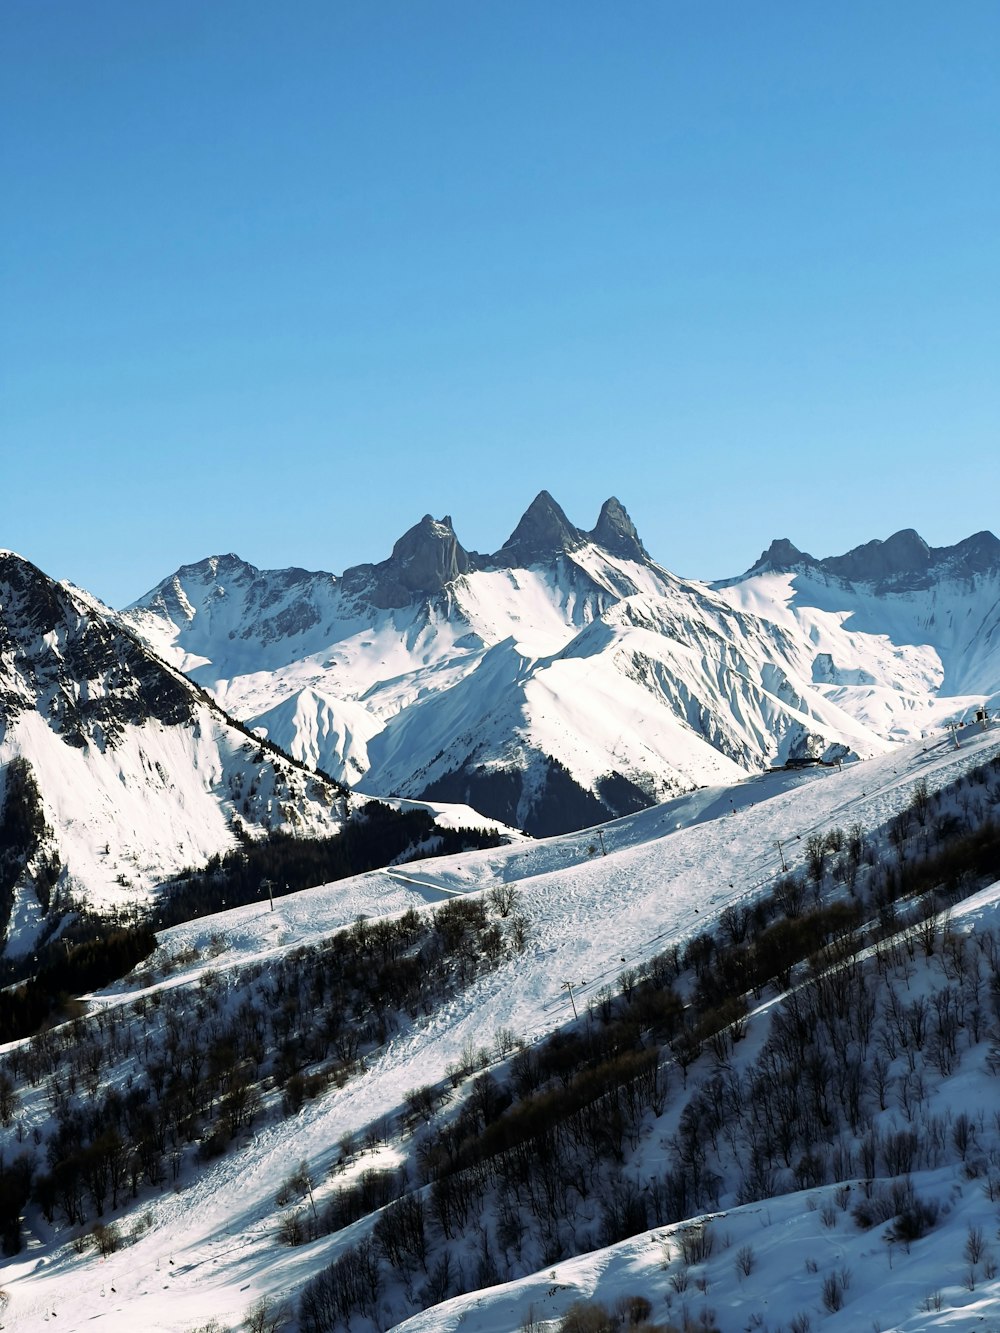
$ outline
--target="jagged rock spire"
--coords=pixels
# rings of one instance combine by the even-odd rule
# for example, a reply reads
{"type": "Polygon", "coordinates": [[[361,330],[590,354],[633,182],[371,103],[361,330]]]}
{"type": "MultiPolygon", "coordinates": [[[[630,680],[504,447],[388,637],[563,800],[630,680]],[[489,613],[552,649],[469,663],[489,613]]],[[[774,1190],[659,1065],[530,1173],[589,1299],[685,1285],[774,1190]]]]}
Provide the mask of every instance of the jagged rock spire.
{"type": "Polygon", "coordinates": [[[493,563],[508,567],[522,567],[547,559],[562,552],[572,551],[582,545],[586,539],[585,535],[570,523],[563,510],[546,490],[542,490],[530,504],[511,535],[499,551],[492,558],[493,563]]]}
{"type": "Polygon", "coordinates": [[[398,540],[393,548],[390,563],[403,587],[416,592],[437,591],[460,575],[467,572],[470,566],[468,554],[457,540],[450,514],[437,521],[428,513],[398,540]]]}
{"type": "Polygon", "coordinates": [[[649,558],[633,522],[624,507],[616,497],[612,496],[604,502],[596,526],[589,535],[593,542],[601,546],[611,554],[627,559],[642,561],[649,558]]]}
{"type": "Polygon", "coordinates": [[[351,590],[357,585],[365,585],[365,597],[375,606],[384,609],[404,607],[420,597],[434,596],[471,568],[470,556],[457,540],[450,515],[438,520],[427,514],[395,543],[391,556],[385,561],[373,566],[359,566],[345,572],[343,585],[351,590]]]}

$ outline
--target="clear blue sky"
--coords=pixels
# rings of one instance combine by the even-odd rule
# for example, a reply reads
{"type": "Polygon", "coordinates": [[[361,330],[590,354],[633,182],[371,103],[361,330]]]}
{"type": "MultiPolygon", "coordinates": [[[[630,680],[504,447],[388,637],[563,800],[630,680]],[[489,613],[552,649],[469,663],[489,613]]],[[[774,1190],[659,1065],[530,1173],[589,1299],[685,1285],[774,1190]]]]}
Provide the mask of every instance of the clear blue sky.
{"type": "Polygon", "coordinates": [[[579,526],[591,526],[607,494],[624,501],[653,555],[680,574],[714,578],[744,569],[774,535],[824,556],[910,525],[936,545],[1000,523],[1000,3],[700,0],[273,0],[5,0],[0,7],[0,444],[3,501],[0,543],[122,605],[183,563],[230,549],[259,565],[333,569],[381,557],[422,513],[452,514],[461,541],[481,551],[498,547],[538,489],[548,487],[579,526]]]}

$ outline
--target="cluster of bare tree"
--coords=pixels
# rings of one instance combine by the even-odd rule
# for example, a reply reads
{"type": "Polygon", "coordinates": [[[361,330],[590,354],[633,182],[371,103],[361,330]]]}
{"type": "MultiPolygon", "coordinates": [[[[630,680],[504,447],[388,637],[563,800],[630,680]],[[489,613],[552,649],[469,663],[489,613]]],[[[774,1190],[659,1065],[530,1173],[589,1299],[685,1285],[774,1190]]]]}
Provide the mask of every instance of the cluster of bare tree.
{"type": "MultiPolygon", "coordinates": [[[[320,1333],[376,1311],[389,1273],[402,1277],[410,1309],[715,1206],[723,1179],[738,1178],[741,1199],[850,1178],[866,1181],[858,1224],[889,1222],[899,1240],[933,1224],[933,1201],[917,1201],[905,1188],[909,1171],[954,1157],[1000,1184],[999,1126],[934,1117],[926,1105],[934,1080],[951,1075],[969,1047],[986,1042],[988,1059],[1000,1070],[1000,944],[986,931],[969,938],[940,923],[940,912],[988,874],[1000,875],[1000,831],[989,815],[1000,800],[997,760],[937,794],[918,783],[909,807],[882,830],[829,830],[806,837],[803,873],[781,875],[766,896],[725,910],[717,926],[620,975],[572,1025],[535,1047],[498,1032],[494,1052],[469,1051],[443,1083],[411,1091],[400,1127],[411,1152],[408,1172],[364,1172],[352,1186],[320,1191],[309,1178],[279,1230],[289,1244],[344,1228],[380,1210],[369,1235],[304,1290],[301,1327],[320,1333]],[[677,1117],[670,1168],[642,1181],[629,1166],[642,1135],[687,1088],[694,1068],[698,1077],[677,1117]],[[757,1060],[735,1060],[751,1003],[769,991],[783,996],[757,1060]],[[918,995],[906,988],[918,963],[934,969],[935,984],[918,995]],[[888,1131],[878,1118],[890,1109],[900,1123],[888,1131]],[[460,1235],[478,1238],[459,1260],[460,1235]]],[[[19,1218],[30,1199],[52,1225],[78,1229],[154,1189],[184,1182],[186,1169],[224,1150],[272,1109],[294,1115],[306,1100],[347,1079],[397,1031],[417,1022],[525,942],[528,924],[505,886],[486,897],[458,898],[431,912],[358,923],[319,946],[299,949],[273,964],[202,974],[197,987],[157,992],[38,1033],[0,1060],[0,1117],[19,1143],[11,1161],[0,1160],[0,1232],[8,1254],[21,1246],[19,1218]],[[31,1128],[17,1113],[25,1083],[44,1090],[51,1122],[31,1128]]]]}
{"type": "Polygon", "coordinates": [[[917,1198],[908,1173],[958,1156],[974,1172],[996,1171],[1000,1190],[1000,1124],[944,1120],[926,1108],[933,1079],[951,1074],[965,1050],[992,1036],[1000,1053],[1000,943],[986,931],[971,939],[941,924],[940,913],[985,875],[1000,874],[1000,831],[986,816],[1000,795],[989,779],[997,764],[975,770],[940,794],[917,783],[909,809],[883,830],[835,829],[808,835],[802,874],[784,874],[766,896],[725,910],[716,928],[620,974],[618,989],[604,988],[579,1020],[537,1047],[524,1045],[466,1083],[475,1063],[453,1070],[452,1085],[414,1090],[408,1127],[430,1124],[414,1138],[412,1186],[381,1215],[360,1263],[350,1250],[305,1290],[299,1315],[308,1333],[325,1333],[374,1310],[389,1273],[404,1273],[410,1309],[550,1264],[571,1254],[718,1206],[722,1181],[736,1179],[743,1202],[829,1182],[863,1179],[856,1224],[890,1223],[887,1239],[904,1244],[935,1224],[936,1201],[917,1198]],[[642,1133],[660,1115],[697,1061],[701,1075],[678,1119],[670,1167],[657,1177],[640,1179],[628,1166],[642,1133]],[[770,990],[781,997],[760,1055],[750,1063],[734,1059],[750,1003],[770,990]],[[919,960],[941,973],[927,996],[910,996],[905,988],[919,960]],[[418,1239],[405,1253],[390,1237],[405,1207],[418,1239]],[[480,1237],[476,1254],[460,1258],[459,1239],[471,1233],[480,1237]],[[878,1128],[885,1110],[896,1110],[903,1127],[878,1128]],[[348,1277],[357,1268],[371,1277],[367,1288],[348,1277]]]}
{"type": "MultiPolygon", "coordinates": [[[[185,1166],[207,1161],[251,1129],[266,1104],[280,1102],[280,1113],[294,1114],[305,1100],[354,1075],[362,1059],[403,1026],[416,1021],[523,942],[523,920],[505,903],[506,918],[482,899],[451,900],[433,913],[409,912],[394,920],[360,921],[319,946],[301,948],[265,969],[257,965],[229,972],[203,971],[196,991],[160,990],[41,1032],[9,1051],[0,1063],[0,1116],[22,1146],[14,1164],[0,1161],[0,1230],[7,1253],[17,1252],[22,1242],[19,1218],[29,1195],[50,1225],[77,1228],[151,1189],[182,1182],[185,1166]],[[21,1086],[44,1086],[50,1117],[48,1132],[30,1134],[17,1112],[21,1086]]],[[[344,1224],[334,1214],[327,1229],[344,1224]]]]}

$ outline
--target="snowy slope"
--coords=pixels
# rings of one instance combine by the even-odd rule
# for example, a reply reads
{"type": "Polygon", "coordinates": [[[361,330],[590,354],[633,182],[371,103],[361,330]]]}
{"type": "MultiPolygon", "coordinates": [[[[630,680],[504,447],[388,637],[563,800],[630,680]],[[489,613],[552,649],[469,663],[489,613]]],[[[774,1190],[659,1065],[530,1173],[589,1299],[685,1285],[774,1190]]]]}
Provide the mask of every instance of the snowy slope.
{"type": "MultiPolygon", "coordinates": [[[[835,706],[816,696],[803,678],[794,640],[753,616],[731,613],[724,603],[691,589],[671,589],[667,597],[636,595],[617,602],[555,654],[530,658],[510,639],[489,650],[474,670],[446,694],[429,695],[392,720],[369,746],[372,767],[366,783],[377,791],[418,789],[482,805],[477,796],[498,773],[526,772],[522,786],[513,788],[505,818],[529,828],[546,798],[530,785],[549,754],[558,758],[581,786],[617,801],[613,775],[624,777],[636,788],[636,804],[651,793],[659,798],[708,782],[731,781],[763,767],[762,754],[783,762],[790,754],[816,752],[871,754],[885,746],[835,706]],[[421,748],[434,757],[415,770],[413,757],[421,748]]],[[[592,822],[602,816],[596,806],[586,822],[592,822]]]]}
{"type": "MultiPolygon", "coordinates": [[[[405,1091],[442,1077],[467,1044],[490,1046],[496,1029],[508,1025],[530,1042],[570,1017],[565,981],[573,982],[580,1006],[620,970],[699,930],[726,905],[772,883],[779,866],[778,837],[794,866],[807,833],[858,820],[871,828],[908,804],[920,777],[935,788],[997,753],[997,734],[991,731],[954,748],[949,738],[910,746],[840,771],[765,775],[736,787],[702,791],[615,822],[601,831],[606,856],[594,852],[594,834],[578,834],[406,868],[413,881],[398,884],[395,902],[386,905],[386,872],[285,898],[270,913],[254,906],[177,927],[162,938],[161,955],[178,959],[165,987],[196,986],[207,966],[216,977],[240,962],[264,960],[325,936],[357,914],[516,881],[531,928],[529,946],[380,1051],[363,1076],[305,1105],[294,1118],[264,1124],[242,1147],[211,1165],[187,1188],[143,1198],[134,1208],[150,1219],[126,1249],[101,1261],[47,1239],[44,1228],[4,1273],[6,1327],[31,1330],[55,1315],[59,1327],[160,1330],[181,1333],[216,1318],[231,1329],[257,1296],[288,1297],[355,1238],[354,1229],[289,1251],[276,1243],[274,1194],[282,1178],[305,1159],[319,1179],[336,1158],[338,1138],[400,1108],[405,1091]]],[[[712,1304],[726,1333],[746,1327],[753,1312],[765,1313],[772,1329],[809,1304],[814,1328],[821,1275],[847,1265],[855,1273],[850,1305],[829,1327],[904,1329],[987,1327],[1000,1317],[1000,1287],[990,1278],[963,1292],[961,1250],[969,1222],[996,1223],[980,1179],[959,1190],[954,1168],[946,1177],[919,1182],[950,1200],[947,1219],[908,1256],[889,1254],[875,1236],[852,1231],[844,1221],[829,1229],[801,1195],[728,1212],[719,1229],[732,1235],[709,1271],[712,1304]],[[733,1270],[736,1248],[753,1244],[756,1269],[742,1282],[733,1270]],[[917,1313],[917,1300],[940,1289],[943,1312],[917,1313]],[[819,1277],[805,1267],[805,1259],[817,1260],[819,1277]]],[[[660,1266],[671,1229],[663,1228],[612,1249],[572,1260],[511,1286],[460,1298],[411,1321],[409,1328],[441,1333],[460,1326],[494,1333],[518,1328],[532,1304],[539,1319],[555,1319],[578,1293],[608,1297],[640,1289],[662,1300],[669,1276],[660,1266]]],[[[992,1083],[970,1063],[953,1093],[974,1111],[994,1105],[992,1083]]],[[[999,897],[995,890],[968,901],[962,909],[972,920],[996,921],[999,897]]],[[[25,1130],[49,1114],[41,1096],[24,1107],[25,1130]]],[[[98,1003],[130,1003],[136,994],[124,985],[98,1003]]],[[[391,1163],[397,1148],[361,1161],[391,1163]]],[[[704,1301],[692,1290],[692,1315],[704,1301]]]]}
{"type": "MultiPolygon", "coordinates": [[[[602,1250],[567,1260],[525,1278],[453,1299],[396,1325],[400,1333],[512,1333],[532,1321],[537,1333],[556,1333],[560,1320],[576,1302],[598,1302],[610,1311],[638,1296],[649,1302],[658,1325],[680,1329],[685,1313],[696,1331],[704,1312],[715,1312],[710,1324],[725,1333],[789,1329],[795,1319],[810,1321],[799,1328],[890,1333],[927,1333],[931,1330],[993,1330],[1000,1315],[1000,1282],[987,1278],[979,1265],[971,1279],[965,1252],[970,1229],[992,1238],[995,1210],[981,1192],[961,1189],[954,1167],[919,1174],[919,1188],[926,1196],[947,1202],[945,1224],[909,1248],[880,1245],[879,1236],[857,1229],[833,1187],[822,1187],[719,1211],[694,1220],[694,1227],[707,1226],[715,1241],[711,1257],[687,1270],[681,1258],[683,1239],[693,1230],[692,1221],[660,1227],[602,1250]],[[822,1299],[823,1283],[843,1275],[847,1283],[840,1311],[828,1311],[822,1299]],[[671,1283],[689,1273],[687,1288],[679,1294],[671,1283]]],[[[1000,886],[994,886],[988,901],[981,902],[979,918],[994,929],[1000,917],[1000,886]]],[[[980,1079],[966,1089],[974,1109],[989,1112],[988,1089],[980,1079]]],[[[997,1246],[988,1243],[989,1265],[997,1246]]]]}
{"type": "Polygon", "coordinates": [[[839,557],[817,560],[786,542],[775,542],[746,575],[719,585],[721,594],[740,608],[769,618],[812,647],[811,681],[819,692],[879,734],[896,739],[913,739],[945,720],[973,713],[977,705],[1000,698],[1000,542],[989,533],[978,534],[951,548],[929,549],[915,533],[905,532],[839,557]]]}
{"type": "Polygon", "coordinates": [[[287,827],[315,833],[336,831],[343,817],[342,801],[335,788],[262,746],[235,725],[205,696],[123,630],[111,614],[86,595],[52,581],[29,563],[9,554],[0,556],[0,772],[15,759],[27,760],[48,829],[39,852],[60,868],[48,905],[41,899],[30,864],[16,885],[8,942],[10,952],[30,951],[42,932],[78,903],[111,913],[146,902],[153,887],[185,866],[202,864],[213,854],[236,846],[238,830],[259,837],[270,828],[287,827]]]}

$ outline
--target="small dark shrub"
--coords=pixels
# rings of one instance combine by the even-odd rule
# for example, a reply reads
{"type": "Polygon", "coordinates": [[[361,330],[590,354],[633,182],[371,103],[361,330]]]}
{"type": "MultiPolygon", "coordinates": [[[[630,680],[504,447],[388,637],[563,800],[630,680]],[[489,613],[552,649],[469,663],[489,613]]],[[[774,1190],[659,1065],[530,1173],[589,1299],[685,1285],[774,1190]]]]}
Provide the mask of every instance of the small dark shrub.
{"type": "Polygon", "coordinates": [[[616,1333],[617,1322],[601,1303],[577,1301],[570,1306],[559,1325],[559,1333],[616,1333]]]}

